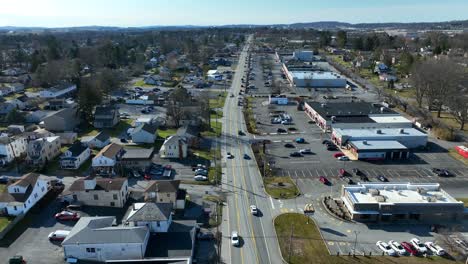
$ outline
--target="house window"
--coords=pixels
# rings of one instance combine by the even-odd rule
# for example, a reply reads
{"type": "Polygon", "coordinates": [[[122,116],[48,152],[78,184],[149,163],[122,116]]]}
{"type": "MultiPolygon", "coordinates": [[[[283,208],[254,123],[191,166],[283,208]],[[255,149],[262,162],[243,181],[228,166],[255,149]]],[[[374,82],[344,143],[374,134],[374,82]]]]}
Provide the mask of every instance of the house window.
{"type": "MultiPolygon", "coordinates": [[[[24,208],[26,208],[26,204],[24,204],[24,208]]],[[[28,202],[29,202],[29,201],[28,200],[28,202]]]]}
{"type": "Polygon", "coordinates": [[[78,200],[77,197],[77,195],[73,195],[73,200],[76,200],[74,201],[78,200]]]}
{"type": "Polygon", "coordinates": [[[17,206],[14,206],[14,210],[16,211],[17,210],[17,206]]]}
{"type": "Polygon", "coordinates": [[[42,186],[41,191],[44,192],[45,188],[43,187],[42,186]]]}
{"type": "Polygon", "coordinates": [[[115,203],[114,202],[110,202],[110,206],[114,207],[115,205],[115,203]]]}
{"type": "Polygon", "coordinates": [[[86,252],[91,253],[95,253],[95,248],[86,248],[86,252]]]}
{"type": "Polygon", "coordinates": [[[98,200],[98,195],[96,194],[94,194],[94,200],[98,200]]]}
{"type": "Polygon", "coordinates": [[[34,195],[34,198],[37,198],[38,196],[36,192],[34,195]]]}
{"type": "Polygon", "coordinates": [[[157,221],[157,227],[160,227],[160,221],[157,221]]]}
{"type": "Polygon", "coordinates": [[[116,200],[118,199],[118,195],[117,194],[113,194],[113,199],[116,200]]]}

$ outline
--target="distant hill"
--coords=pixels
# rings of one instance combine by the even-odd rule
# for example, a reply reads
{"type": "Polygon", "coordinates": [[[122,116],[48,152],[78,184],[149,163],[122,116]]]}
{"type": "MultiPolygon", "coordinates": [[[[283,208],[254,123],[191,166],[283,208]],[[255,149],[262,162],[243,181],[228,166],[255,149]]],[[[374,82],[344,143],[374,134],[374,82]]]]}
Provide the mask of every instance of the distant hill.
{"type": "Polygon", "coordinates": [[[460,21],[434,22],[426,22],[404,23],[391,22],[389,23],[362,23],[354,24],[341,22],[331,21],[304,23],[296,23],[284,26],[292,28],[305,28],[328,29],[353,28],[358,29],[399,29],[411,29],[415,30],[428,29],[468,29],[468,20],[464,20],[460,21]]]}

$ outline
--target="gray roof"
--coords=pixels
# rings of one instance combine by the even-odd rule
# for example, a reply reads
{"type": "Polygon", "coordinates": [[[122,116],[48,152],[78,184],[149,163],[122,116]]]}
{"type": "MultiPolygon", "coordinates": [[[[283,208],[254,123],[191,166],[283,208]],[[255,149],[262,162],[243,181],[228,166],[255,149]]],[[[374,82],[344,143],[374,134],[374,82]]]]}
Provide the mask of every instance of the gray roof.
{"type": "Polygon", "coordinates": [[[149,231],[147,227],[134,227],[118,226],[114,227],[112,226],[116,219],[113,215],[108,217],[82,217],[74,226],[70,233],[62,243],[62,245],[81,244],[101,244],[124,243],[144,243],[146,237],[149,231]]]}
{"type": "Polygon", "coordinates": [[[94,137],[96,138],[94,139],[100,140],[98,141],[103,142],[107,141],[110,137],[108,133],[104,131],[102,131],[94,137]]]}
{"type": "Polygon", "coordinates": [[[154,148],[148,148],[150,149],[142,148],[128,147],[123,149],[126,151],[122,157],[123,160],[130,159],[151,159],[154,151],[154,148]]]}
{"type": "Polygon", "coordinates": [[[155,134],[157,130],[157,126],[144,123],[133,129],[132,134],[133,134],[137,133],[141,131],[145,131],[151,134],[155,134]]]}
{"type": "Polygon", "coordinates": [[[78,142],[80,141],[76,142],[71,146],[69,147],[67,151],[70,151],[72,153],[72,157],[74,157],[78,156],[88,149],[88,147],[80,142],[78,142]]]}
{"type": "Polygon", "coordinates": [[[132,215],[127,218],[127,221],[131,222],[148,221],[167,221],[171,214],[173,206],[172,203],[146,203],[132,215]]]}

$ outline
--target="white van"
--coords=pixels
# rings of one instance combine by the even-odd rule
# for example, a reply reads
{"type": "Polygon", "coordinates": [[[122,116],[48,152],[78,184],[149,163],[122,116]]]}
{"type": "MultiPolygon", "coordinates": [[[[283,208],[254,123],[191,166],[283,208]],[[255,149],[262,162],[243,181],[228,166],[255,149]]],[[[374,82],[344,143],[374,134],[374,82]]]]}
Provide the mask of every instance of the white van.
{"type": "Polygon", "coordinates": [[[57,231],[52,232],[48,235],[48,239],[51,241],[62,241],[69,235],[70,231],[64,230],[55,230],[57,231]]]}

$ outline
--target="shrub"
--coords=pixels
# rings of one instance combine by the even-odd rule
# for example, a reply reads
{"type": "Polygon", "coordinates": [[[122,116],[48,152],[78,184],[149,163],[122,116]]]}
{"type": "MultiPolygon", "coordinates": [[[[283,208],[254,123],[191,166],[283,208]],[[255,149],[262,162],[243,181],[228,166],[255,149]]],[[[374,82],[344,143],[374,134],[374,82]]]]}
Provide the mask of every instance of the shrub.
{"type": "Polygon", "coordinates": [[[455,139],[455,134],[453,130],[453,129],[445,127],[437,126],[439,127],[434,127],[432,131],[435,136],[439,139],[450,141],[454,141],[455,139]]]}

